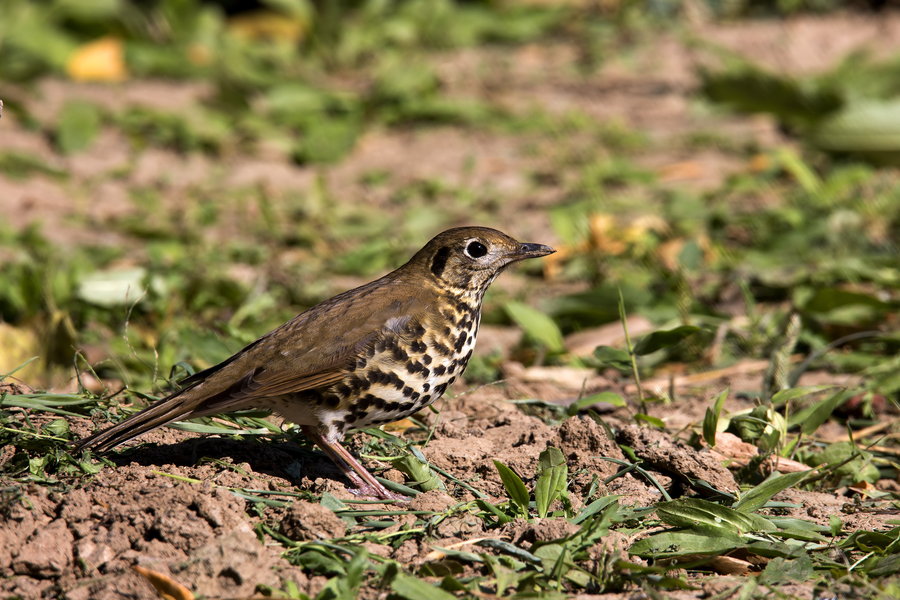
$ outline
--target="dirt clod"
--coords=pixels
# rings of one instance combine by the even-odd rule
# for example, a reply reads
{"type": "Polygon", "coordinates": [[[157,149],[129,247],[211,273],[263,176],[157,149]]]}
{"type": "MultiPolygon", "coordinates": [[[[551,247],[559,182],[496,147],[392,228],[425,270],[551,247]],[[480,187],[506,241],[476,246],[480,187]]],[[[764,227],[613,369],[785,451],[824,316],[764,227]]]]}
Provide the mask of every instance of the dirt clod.
{"type": "Polygon", "coordinates": [[[281,533],[293,540],[298,541],[324,539],[342,537],[346,531],[346,524],[331,510],[319,504],[304,502],[297,502],[290,507],[284,517],[280,526],[281,533]]]}
{"type": "Polygon", "coordinates": [[[17,574],[24,574],[46,577],[62,573],[71,563],[71,547],[74,539],[64,520],[57,519],[45,526],[38,528],[34,535],[20,550],[12,565],[13,572],[17,574]]]}
{"type": "Polygon", "coordinates": [[[737,484],[733,476],[711,453],[696,450],[662,432],[645,427],[634,425],[626,425],[617,432],[617,441],[633,448],[637,456],[647,462],[654,470],[658,470],[682,481],[686,478],[705,481],[718,489],[725,491],[737,491],[737,484]]]}

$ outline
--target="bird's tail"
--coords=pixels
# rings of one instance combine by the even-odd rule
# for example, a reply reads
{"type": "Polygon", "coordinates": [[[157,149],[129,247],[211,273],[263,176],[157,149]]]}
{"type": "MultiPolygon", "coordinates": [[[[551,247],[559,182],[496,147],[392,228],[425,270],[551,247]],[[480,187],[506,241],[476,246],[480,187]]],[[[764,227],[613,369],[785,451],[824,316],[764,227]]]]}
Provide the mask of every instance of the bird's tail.
{"type": "Polygon", "coordinates": [[[190,402],[184,396],[189,395],[190,387],[174,393],[167,397],[162,399],[115,425],[95,433],[74,443],[73,448],[76,452],[89,447],[102,452],[153,429],[171,422],[196,416],[190,402]]]}

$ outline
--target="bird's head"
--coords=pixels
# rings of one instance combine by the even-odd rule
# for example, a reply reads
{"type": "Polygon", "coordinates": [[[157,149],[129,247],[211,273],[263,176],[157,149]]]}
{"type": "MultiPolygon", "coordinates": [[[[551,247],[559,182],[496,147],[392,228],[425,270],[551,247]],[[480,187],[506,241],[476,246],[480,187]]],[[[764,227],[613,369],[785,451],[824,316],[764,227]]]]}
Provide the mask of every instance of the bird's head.
{"type": "Polygon", "coordinates": [[[556,252],[553,248],[542,244],[522,243],[497,230],[483,227],[461,227],[444,231],[433,238],[407,263],[432,278],[443,288],[481,296],[498,274],[512,263],[525,259],[541,257],[556,252]]]}

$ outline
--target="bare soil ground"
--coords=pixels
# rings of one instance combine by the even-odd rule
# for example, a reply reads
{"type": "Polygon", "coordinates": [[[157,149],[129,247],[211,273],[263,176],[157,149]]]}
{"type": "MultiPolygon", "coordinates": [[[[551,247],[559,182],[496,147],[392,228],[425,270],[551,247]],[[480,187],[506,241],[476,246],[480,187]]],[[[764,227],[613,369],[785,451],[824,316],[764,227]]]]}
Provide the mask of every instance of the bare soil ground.
{"type": "MultiPolygon", "coordinates": [[[[259,520],[227,487],[330,493],[350,504],[355,500],[337,471],[321,453],[290,443],[237,442],[165,430],[142,436],[140,447],[111,455],[112,463],[78,489],[62,495],[37,485],[23,489],[28,502],[0,502],[13,508],[3,515],[0,530],[0,591],[5,596],[81,599],[155,598],[155,592],[130,568],[137,564],[168,574],[209,598],[250,598],[258,583],[280,587],[287,579],[312,596],[324,585],[324,577],[310,578],[280,557],[281,548],[260,543],[259,520]]],[[[552,185],[530,196],[524,178],[541,159],[498,132],[478,134],[446,127],[417,131],[371,131],[346,160],[331,168],[294,167],[276,150],[261,156],[227,155],[221,163],[198,155],[183,156],[156,150],[137,153],[117,133],[107,132],[90,153],[59,159],[41,136],[3,118],[3,147],[42,152],[72,173],[71,178],[0,179],[0,213],[16,229],[38,223],[60,243],[128,244],[109,226],[135,208],[128,191],[137,186],[160,186],[174,207],[192,185],[216,180],[223,189],[264,185],[281,190],[308,190],[320,175],[328,179],[333,194],[360,203],[389,204],[386,190],[367,187],[360,175],[380,169],[391,174],[391,186],[434,177],[488,190],[499,198],[491,221],[523,238],[553,242],[543,209],[559,199],[552,185]]],[[[764,145],[779,136],[771,121],[694,114],[691,103],[693,53],[673,38],[666,37],[613,60],[600,72],[586,79],[573,71],[574,49],[561,44],[499,51],[469,50],[447,54],[440,63],[441,77],[452,95],[484,94],[511,106],[538,105],[551,111],[576,109],[603,120],[619,118],[661,141],[703,124],[764,145]]],[[[492,460],[500,460],[522,474],[534,473],[538,454],[548,446],[559,447],[567,457],[576,492],[616,471],[615,465],[599,457],[621,456],[605,429],[587,417],[573,417],[554,428],[507,401],[530,396],[563,403],[578,396],[584,377],[564,372],[533,374],[516,363],[507,363],[505,384],[469,388],[457,383],[454,396],[439,403],[440,416],[422,416],[438,425],[424,452],[430,462],[500,498],[504,492],[492,460]]],[[[804,71],[825,68],[850,50],[877,39],[880,52],[900,44],[900,17],[835,16],[699,28],[697,34],[772,65],[804,71]]],[[[685,475],[709,481],[722,489],[734,489],[734,477],[713,457],[666,437],[652,439],[630,427],[627,409],[609,410],[604,417],[638,454],[652,463],[658,480],[676,494],[685,475]]],[[[53,114],[65,99],[82,96],[106,103],[145,103],[160,108],[188,107],[204,94],[202,87],[162,82],[134,82],[115,89],[48,80],[39,88],[41,110],[53,114]]],[[[712,390],[760,385],[761,371],[734,369],[718,378],[680,387],[677,405],[650,408],[675,432],[700,423],[712,390]]],[[[463,511],[440,522],[430,533],[429,545],[410,542],[396,550],[373,544],[369,551],[415,565],[437,546],[463,548],[484,533],[482,522],[463,511]]],[[[726,152],[708,150],[699,156],[677,156],[658,149],[641,160],[658,169],[689,159],[698,167],[672,176],[671,185],[710,186],[746,167],[726,152]]],[[[267,524],[295,540],[342,536],[347,525],[319,504],[298,500],[267,524]]],[[[795,510],[823,524],[845,508],[843,498],[790,490],[778,498],[798,505],[795,510]]],[[[513,522],[498,536],[513,541],[557,538],[566,533],[567,522],[551,519],[538,523],[513,522]]],[[[623,504],[646,505],[659,499],[660,490],[630,475],[612,481],[603,492],[621,495],[623,504]]],[[[473,497],[467,489],[452,484],[446,492],[429,492],[412,501],[408,508],[440,511],[473,497]]],[[[846,527],[884,522],[890,515],[843,513],[846,527]]],[[[500,330],[480,341],[481,352],[506,345],[515,332],[500,330]]],[[[624,390],[628,382],[596,376],[585,391],[624,390]]],[[[722,588],[721,577],[702,582],[683,597],[704,597],[722,588]]],[[[209,235],[232,235],[239,229],[240,215],[232,223],[209,235]]],[[[96,425],[75,419],[72,429],[85,435],[96,425]]],[[[608,543],[622,549],[633,540],[615,539],[608,543]]],[[[747,407],[735,396],[725,409],[747,407]]],[[[386,477],[401,479],[401,473],[387,469],[386,477]]]]}

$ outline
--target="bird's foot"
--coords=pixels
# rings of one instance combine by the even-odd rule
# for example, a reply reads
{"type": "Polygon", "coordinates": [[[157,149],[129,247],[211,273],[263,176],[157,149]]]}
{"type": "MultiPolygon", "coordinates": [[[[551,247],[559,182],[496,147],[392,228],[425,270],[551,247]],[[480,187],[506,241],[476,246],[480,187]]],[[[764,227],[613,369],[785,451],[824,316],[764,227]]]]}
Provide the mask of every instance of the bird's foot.
{"type": "Polygon", "coordinates": [[[387,500],[403,502],[409,502],[410,497],[391,491],[379,483],[377,488],[367,483],[359,482],[355,482],[358,487],[348,488],[348,491],[354,495],[362,497],[370,497],[382,500],[387,500]]]}

